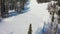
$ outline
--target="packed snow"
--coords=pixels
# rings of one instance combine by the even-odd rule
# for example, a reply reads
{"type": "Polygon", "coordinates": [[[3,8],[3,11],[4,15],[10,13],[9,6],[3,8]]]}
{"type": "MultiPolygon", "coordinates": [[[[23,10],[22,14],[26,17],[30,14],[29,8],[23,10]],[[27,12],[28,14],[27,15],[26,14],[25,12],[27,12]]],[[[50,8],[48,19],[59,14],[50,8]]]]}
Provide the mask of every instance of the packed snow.
{"type": "Polygon", "coordinates": [[[0,34],[27,34],[28,32],[29,26],[31,22],[32,26],[32,34],[35,34],[38,28],[42,29],[44,24],[44,22],[49,22],[49,14],[47,8],[48,3],[43,3],[39,4],[35,1],[37,0],[30,0],[30,4],[27,6],[30,7],[28,12],[21,14],[20,14],[16,16],[10,17],[2,20],[4,21],[1,23],[0,24],[0,34]]]}

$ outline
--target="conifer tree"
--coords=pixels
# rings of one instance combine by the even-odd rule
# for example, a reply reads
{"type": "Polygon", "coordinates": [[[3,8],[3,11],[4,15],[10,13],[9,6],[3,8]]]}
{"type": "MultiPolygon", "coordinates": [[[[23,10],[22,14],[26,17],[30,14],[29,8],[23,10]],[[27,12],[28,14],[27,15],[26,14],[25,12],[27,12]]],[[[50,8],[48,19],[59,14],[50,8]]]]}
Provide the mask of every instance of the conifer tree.
{"type": "Polygon", "coordinates": [[[6,16],[4,16],[5,14],[5,7],[4,2],[6,1],[2,0],[1,1],[1,16],[4,17],[6,16]]]}

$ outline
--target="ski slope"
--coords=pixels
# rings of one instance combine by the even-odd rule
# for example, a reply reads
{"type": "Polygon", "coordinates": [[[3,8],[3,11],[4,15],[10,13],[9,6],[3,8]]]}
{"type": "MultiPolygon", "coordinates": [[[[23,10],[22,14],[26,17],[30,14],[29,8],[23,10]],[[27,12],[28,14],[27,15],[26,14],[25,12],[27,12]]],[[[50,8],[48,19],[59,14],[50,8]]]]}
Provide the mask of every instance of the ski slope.
{"type": "Polygon", "coordinates": [[[32,34],[35,34],[38,29],[38,28],[42,29],[44,24],[44,22],[49,22],[49,14],[47,10],[47,7],[48,3],[45,3],[39,4],[35,1],[37,0],[30,0],[30,4],[27,6],[30,7],[29,11],[25,13],[17,15],[17,16],[10,17],[5,19],[4,18],[2,23],[0,23],[1,24],[0,27],[0,34],[27,34],[28,32],[29,26],[31,22],[32,26],[32,34]]]}

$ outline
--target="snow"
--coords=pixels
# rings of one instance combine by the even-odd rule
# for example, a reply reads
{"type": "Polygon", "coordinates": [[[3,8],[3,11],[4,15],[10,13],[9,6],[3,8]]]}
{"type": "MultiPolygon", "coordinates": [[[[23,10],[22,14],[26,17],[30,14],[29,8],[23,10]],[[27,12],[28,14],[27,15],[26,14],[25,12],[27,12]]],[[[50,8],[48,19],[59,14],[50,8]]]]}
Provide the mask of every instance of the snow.
{"type": "Polygon", "coordinates": [[[16,11],[14,10],[9,10],[9,13],[12,12],[16,11]]]}
{"type": "Polygon", "coordinates": [[[1,24],[3,25],[0,25],[0,34],[11,34],[9,33],[15,34],[27,34],[28,32],[30,22],[32,25],[32,34],[35,34],[38,28],[42,29],[44,24],[44,22],[48,22],[49,20],[49,14],[47,10],[47,7],[48,3],[45,3],[39,4],[35,1],[37,0],[30,0],[30,4],[28,6],[30,7],[29,11],[23,14],[22,14],[15,16],[4,19],[3,18],[3,22],[1,23],[0,24],[1,24]],[[12,33],[12,32],[13,32],[14,33],[12,33]]]}

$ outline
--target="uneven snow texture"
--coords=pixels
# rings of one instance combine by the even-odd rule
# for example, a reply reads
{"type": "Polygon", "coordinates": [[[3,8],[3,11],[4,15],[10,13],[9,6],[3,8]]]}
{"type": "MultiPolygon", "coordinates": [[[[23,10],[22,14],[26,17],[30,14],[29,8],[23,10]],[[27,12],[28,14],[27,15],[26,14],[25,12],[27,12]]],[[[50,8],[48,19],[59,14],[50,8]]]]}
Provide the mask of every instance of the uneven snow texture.
{"type": "Polygon", "coordinates": [[[44,22],[48,22],[49,20],[49,14],[47,10],[47,7],[48,3],[45,3],[39,4],[35,1],[37,0],[30,0],[30,4],[27,6],[30,7],[29,11],[23,14],[22,14],[15,16],[4,19],[2,23],[0,23],[0,34],[27,34],[28,32],[30,22],[32,25],[32,34],[36,34],[34,33],[36,32],[38,28],[42,29],[44,24],[44,22]]]}

